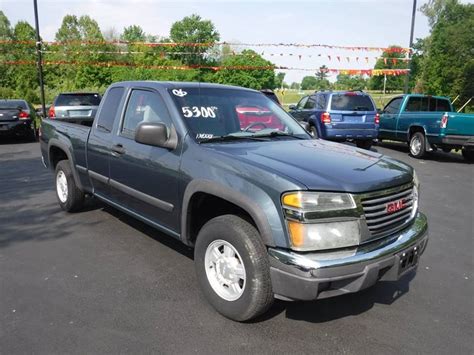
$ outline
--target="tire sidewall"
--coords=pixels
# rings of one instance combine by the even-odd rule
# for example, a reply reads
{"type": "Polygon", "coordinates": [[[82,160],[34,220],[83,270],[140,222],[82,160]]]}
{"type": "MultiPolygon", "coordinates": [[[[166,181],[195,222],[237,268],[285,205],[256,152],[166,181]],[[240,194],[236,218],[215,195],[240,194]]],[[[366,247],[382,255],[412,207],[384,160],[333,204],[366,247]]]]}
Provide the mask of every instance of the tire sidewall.
{"type": "Polygon", "coordinates": [[[263,250],[256,250],[254,241],[250,240],[248,235],[243,231],[230,223],[223,223],[223,220],[219,221],[219,217],[207,222],[199,233],[195,250],[195,256],[196,274],[202,290],[205,296],[218,312],[227,317],[235,320],[242,321],[249,319],[249,310],[258,298],[260,292],[262,292],[262,278],[269,278],[269,264],[255,263],[255,254],[263,250]],[[208,246],[217,239],[223,240],[231,244],[239,253],[245,268],[246,278],[244,292],[237,300],[232,301],[228,301],[222,298],[214,291],[207,278],[205,263],[205,254],[208,246]]]}
{"type": "Polygon", "coordinates": [[[313,124],[312,126],[311,124],[310,131],[312,135],[314,139],[315,137],[315,139],[318,138],[318,133],[316,128],[313,124]]]}
{"type": "Polygon", "coordinates": [[[66,211],[71,211],[73,203],[73,198],[72,194],[75,187],[75,182],[71,172],[70,167],[67,161],[60,161],[57,165],[55,171],[55,189],[56,197],[61,208],[66,211]],[[62,171],[66,178],[68,190],[67,198],[65,202],[61,201],[58,195],[57,188],[57,177],[60,171],[62,171]]]}

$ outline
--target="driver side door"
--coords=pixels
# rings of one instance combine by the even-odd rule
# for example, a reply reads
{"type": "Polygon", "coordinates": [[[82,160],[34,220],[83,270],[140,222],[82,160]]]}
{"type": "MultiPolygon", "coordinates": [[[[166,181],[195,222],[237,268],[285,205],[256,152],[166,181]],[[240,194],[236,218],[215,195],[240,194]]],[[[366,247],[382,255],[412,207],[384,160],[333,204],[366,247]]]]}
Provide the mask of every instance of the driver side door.
{"type": "Polygon", "coordinates": [[[112,155],[110,159],[110,184],[113,200],[122,206],[157,224],[175,232],[179,232],[178,213],[178,197],[180,153],[180,145],[175,150],[142,144],[135,141],[135,131],[140,122],[161,122],[171,129],[172,123],[171,117],[161,96],[156,90],[140,89],[131,89],[127,98],[125,111],[112,147],[112,155]]]}

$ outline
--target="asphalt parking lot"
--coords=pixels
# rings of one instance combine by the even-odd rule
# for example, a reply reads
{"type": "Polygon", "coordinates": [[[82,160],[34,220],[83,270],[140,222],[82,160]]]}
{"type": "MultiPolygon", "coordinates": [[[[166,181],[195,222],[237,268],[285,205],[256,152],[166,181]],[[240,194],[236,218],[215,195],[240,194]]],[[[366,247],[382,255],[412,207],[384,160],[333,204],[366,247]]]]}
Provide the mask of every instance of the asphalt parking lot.
{"type": "Polygon", "coordinates": [[[192,251],[172,239],[113,209],[91,200],[85,212],[70,214],[60,211],[53,189],[53,177],[41,164],[38,143],[19,143],[1,138],[0,143],[0,354],[31,353],[232,353],[389,353],[472,354],[474,330],[473,253],[474,221],[474,165],[465,163],[460,155],[437,153],[430,159],[422,161],[411,158],[403,145],[378,146],[374,149],[414,165],[421,180],[421,209],[428,215],[430,227],[430,241],[415,278],[410,275],[395,283],[381,283],[358,294],[306,303],[276,302],[269,313],[252,323],[240,324],[223,318],[208,305],[199,291],[194,272],[192,251]]]}

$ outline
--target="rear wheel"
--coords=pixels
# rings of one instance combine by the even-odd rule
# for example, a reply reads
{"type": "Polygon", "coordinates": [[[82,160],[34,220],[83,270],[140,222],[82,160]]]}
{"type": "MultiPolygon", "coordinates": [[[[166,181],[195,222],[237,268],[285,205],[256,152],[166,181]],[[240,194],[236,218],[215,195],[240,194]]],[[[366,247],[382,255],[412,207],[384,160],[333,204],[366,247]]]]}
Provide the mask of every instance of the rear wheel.
{"type": "Polygon", "coordinates": [[[474,150],[470,150],[464,149],[462,150],[462,154],[465,160],[470,162],[474,162],[474,150]]]}
{"type": "Polygon", "coordinates": [[[313,124],[311,127],[310,125],[310,131],[311,135],[315,138],[318,138],[318,133],[316,128],[313,124]]]}
{"type": "Polygon", "coordinates": [[[73,212],[78,210],[83,207],[85,195],[77,186],[74,179],[72,172],[71,167],[68,160],[61,160],[57,165],[55,171],[55,179],[56,193],[60,207],[64,210],[68,212],[73,212]]]}
{"type": "Polygon", "coordinates": [[[424,157],[426,153],[426,148],[425,137],[423,133],[421,132],[415,132],[410,138],[409,145],[410,155],[414,157],[419,159],[424,157]]]}
{"type": "Polygon", "coordinates": [[[197,277],[202,290],[209,303],[220,313],[226,317],[238,321],[245,321],[253,318],[265,312],[271,305],[273,301],[273,296],[268,258],[265,245],[264,245],[256,228],[248,222],[234,215],[224,215],[209,220],[201,229],[197,238],[195,250],[195,265],[197,277]]]}
{"type": "Polygon", "coordinates": [[[355,142],[357,147],[363,149],[370,150],[370,149],[372,146],[372,141],[366,140],[359,140],[355,142]]]}

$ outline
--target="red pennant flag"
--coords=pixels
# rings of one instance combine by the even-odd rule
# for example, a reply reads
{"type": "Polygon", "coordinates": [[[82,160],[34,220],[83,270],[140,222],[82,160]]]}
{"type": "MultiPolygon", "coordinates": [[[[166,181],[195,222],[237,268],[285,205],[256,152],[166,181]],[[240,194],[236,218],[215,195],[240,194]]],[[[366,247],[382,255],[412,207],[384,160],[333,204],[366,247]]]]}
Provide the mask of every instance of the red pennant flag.
{"type": "Polygon", "coordinates": [[[367,57],[365,57],[366,63],[370,62],[369,61],[369,58],[367,57]]]}
{"type": "Polygon", "coordinates": [[[350,62],[350,57],[346,57],[347,61],[350,62]]]}
{"type": "Polygon", "coordinates": [[[337,59],[340,63],[340,56],[336,56],[337,59]]]}
{"type": "Polygon", "coordinates": [[[385,66],[387,63],[387,58],[383,58],[385,66]]]}
{"type": "Polygon", "coordinates": [[[300,59],[301,61],[302,55],[297,56],[299,57],[299,61],[300,59]]]}
{"type": "Polygon", "coordinates": [[[331,57],[332,56],[328,55],[328,58],[331,62],[331,57]]]}
{"type": "Polygon", "coordinates": [[[397,59],[395,58],[393,58],[392,61],[393,64],[397,64],[397,59]]]}

